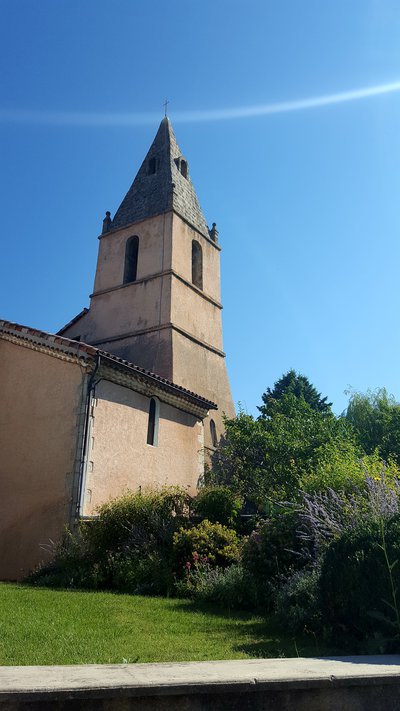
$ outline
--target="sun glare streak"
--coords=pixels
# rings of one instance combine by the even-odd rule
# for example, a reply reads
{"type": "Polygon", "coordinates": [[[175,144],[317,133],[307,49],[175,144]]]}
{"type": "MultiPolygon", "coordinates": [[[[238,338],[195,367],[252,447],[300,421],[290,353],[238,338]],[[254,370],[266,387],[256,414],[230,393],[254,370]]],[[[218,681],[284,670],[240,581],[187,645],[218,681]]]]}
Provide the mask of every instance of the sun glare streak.
{"type": "Polygon", "coordinates": [[[174,114],[174,121],[190,122],[191,121],[205,121],[244,118],[291,112],[321,107],[355,101],[368,98],[379,95],[392,93],[400,91],[400,81],[370,87],[357,89],[339,93],[307,98],[303,99],[255,106],[233,108],[231,109],[211,110],[192,112],[185,112],[174,114]]]}
{"type": "MultiPolygon", "coordinates": [[[[218,121],[250,118],[313,109],[371,98],[379,95],[395,93],[400,91],[400,81],[393,82],[337,93],[289,101],[235,108],[201,110],[184,112],[170,112],[174,123],[185,123],[218,121]]],[[[43,111],[8,109],[0,109],[0,123],[25,124],[56,126],[98,127],[118,127],[155,124],[160,118],[160,113],[87,112],[43,111]]]]}

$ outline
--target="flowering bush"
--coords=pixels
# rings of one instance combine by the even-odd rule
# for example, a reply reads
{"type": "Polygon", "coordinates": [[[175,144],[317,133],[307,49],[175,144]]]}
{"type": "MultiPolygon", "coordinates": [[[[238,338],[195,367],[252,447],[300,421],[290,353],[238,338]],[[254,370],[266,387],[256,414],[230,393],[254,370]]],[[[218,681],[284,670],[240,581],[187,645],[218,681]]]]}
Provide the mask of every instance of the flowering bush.
{"type": "Polygon", "coordinates": [[[265,606],[269,609],[273,607],[276,588],[279,581],[285,580],[297,569],[304,566],[303,543],[297,536],[299,521],[297,509],[289,505],[282,506],[274,510],[266,521],[262,522],[256,530],[249,537],[243,548],[243,567],[251,576],[256,586],[258,604],[265,606]]]}
{"type": "Polygon", "coordinates": [[[372,471],[373,477],[365,467],[363,487],[349,494],[329,488],[325,491],[311,494],[303,492],[301,503],[298,508],[299,525],[296,536],[305,544],[303,551],[307,551],[313,562],[318,563],[330,543],[345,533],[355,529],[363,521],[386,519],[400,512],[400,481],[394,478],[391,471],[387,472],[387,467],[381,461],[379,471],[375,466],[372,471]]]}
{"type": "Polygon", "coordinates": [[[320,626],[330,630],[334,639],[342,644],[346,637],[356,636],[363,645],[360,649],[364,651],[387,651],[400,648],[400,611],[395,591],[400,583],[398,564],[400,553],[400,484],[381,463],[380,470],[365,471],[363,488],[350,495],[330,489],[317,493],[304,493],[297,509],[298,524],[295,535],[304,545],[300,552],[303,569],[289,571],[289,577],[276,582],[275,604],[282,624],[291,629],[313,626],[314,631],[320,626]],[[373,646],[368,649],[367,638],[373,640],[373,646]]]}
{"type": "Polygon", "coordinates": [[[236,532],[218,523],[212,523],[206,519],[199,524],[191,528],[182,528],[173,535],[173,548],[177,571],[190,568],[196,556],[213,567],[218,566],[223,568],[239,560],[240,552],[240,543],[236,532]]]}

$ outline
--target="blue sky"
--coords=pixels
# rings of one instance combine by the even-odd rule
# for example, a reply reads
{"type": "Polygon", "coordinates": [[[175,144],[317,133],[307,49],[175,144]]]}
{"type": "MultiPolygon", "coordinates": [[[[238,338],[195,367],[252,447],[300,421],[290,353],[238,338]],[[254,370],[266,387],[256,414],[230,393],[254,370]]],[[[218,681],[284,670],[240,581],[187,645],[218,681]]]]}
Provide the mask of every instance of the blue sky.
{"type": "Polygon", "coordinates": [[[362,390],[384,386],[399,399],[400,145],[400,5],[397,0],[204,0],[196,3],[189,0],[39,0],[0,0],[2,43],[0,49],[0,68],[3,79],[0,99],[1,203],[3,257],[0,268],[1,314],[6,319],[54,332],[87,304],[93,285],[99,231],[105,210],[116,210],[141,163],[162,118],[164,98],[170,99],[169,112],[208,223],[217,222],[221,242],[224,342],[234,399],[254,414],[263,391],[292,366],[308,376],[339,413],[347,404],[346,387],[362,390]],[[318,106],[316,99],[390,84],[391,91],[318,106]],[[267,112],[248,109],[268,106],[267,112]]]}

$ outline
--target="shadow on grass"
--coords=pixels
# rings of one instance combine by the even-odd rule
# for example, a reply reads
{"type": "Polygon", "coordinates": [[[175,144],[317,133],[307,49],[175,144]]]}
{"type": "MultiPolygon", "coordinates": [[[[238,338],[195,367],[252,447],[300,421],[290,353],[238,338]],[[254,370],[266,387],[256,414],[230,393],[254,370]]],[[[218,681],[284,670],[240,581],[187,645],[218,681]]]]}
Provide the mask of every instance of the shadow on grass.
{"type": "Polygon", "coordinates": [[[243,620],[244,621],[258,617],[265,617],[265,612],[261,610],[250,610],[227,608],[222,607],[216,603],[193,600],[189,598],[174,598],[170,598],[172,608],[178,611],[185,611],[200,612],[221,617],[228,617],[231,619],[243,620]]]}
{"type": "MultiPolygon", "coordinates": [[[[232,647],[236,651],[255,658],[300,657],[314,657],[340,655],[340,651],[326,646],[313,632],[293,635],[283,630],[272,617],[262,610],[241,610],[224,608],[214,603],[203,602],[182,598],[141,595],[135,595],[114,590],[97,590],[55,587],[48,587],[44,585],[31,585],[24,583],[16,587],[28,590],[47,591],[53,594],[61,593],[93,595],[97,593],[131,599],[133,604],[140,598],[165,602],[169,611],[178,613],[207,615],[216,619],[218,628],[230,635],[236,629],[236,644],[232,647]]],[[[346,649],[346,654],[351,654],[352,650],[346,649]]]]}
{"type": "Polygon", "coordinates": [[[242,610],[225,609],[214,604],[184,599],[176,599],[172,607],[177,611],[199,613],[219,617],[221,621],[225,621],[227,631],[238,622],[245,623],[244,635],[249,639],[234,646],[235,650],[256,658],[298,657],[302,656],[309,657],[321,656],[321,654],[335,654],[336,650],[326,647],[313,632],[307,632],[293,636],[282,630],[272,616],[268,616],[260,610],[254,612],[242,610]]]}

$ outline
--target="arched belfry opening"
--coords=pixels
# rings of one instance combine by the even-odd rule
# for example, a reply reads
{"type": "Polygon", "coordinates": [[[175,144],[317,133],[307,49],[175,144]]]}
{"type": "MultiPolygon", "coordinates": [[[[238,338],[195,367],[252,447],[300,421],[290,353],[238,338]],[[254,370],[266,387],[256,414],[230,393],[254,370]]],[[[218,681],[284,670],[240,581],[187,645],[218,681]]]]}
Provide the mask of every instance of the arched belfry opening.
{"type": "Polygon", "coordinates": [[[188,170],[187,161],[183,159],[181,159],[180,168],[181,173],[186,179],[188,176],[188,170]]]}
{"type": "Polygon", "coordinates": [[[156,173],[157,171],[157,161],[155,157],[151,157],[148,164],[148,175],[152,175],[156,173]]]}
{"type": "Polygon", "coordinates": [[[197,240],[192,240],[192,283],[200,289],[203,289],[203,259],[202,248],[200,244],[197,240]]]}
{"type": "Polygon", "coordinates": [[[137,277],[138,250],[139,248],[139,236],[131,236],[127,241],[125,251],[125,257],[124,272],[123,283],[125,284],[130,283],[136,281],[137,277]]]}

